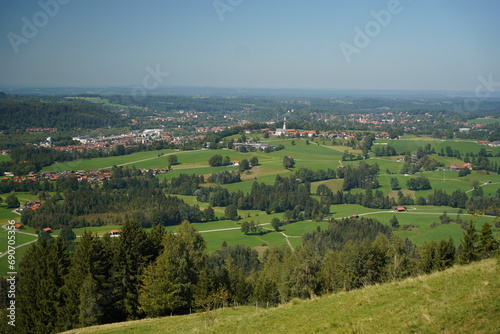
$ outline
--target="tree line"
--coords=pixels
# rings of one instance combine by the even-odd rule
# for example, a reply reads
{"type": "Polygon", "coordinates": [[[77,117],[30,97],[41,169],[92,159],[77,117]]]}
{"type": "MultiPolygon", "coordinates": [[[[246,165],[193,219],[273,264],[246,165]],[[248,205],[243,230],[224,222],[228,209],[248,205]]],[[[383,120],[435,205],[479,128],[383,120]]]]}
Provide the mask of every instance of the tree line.
{"type": "MultiPolygon", "coordinates": [[[[120,321],[212,310],[223,305],[240,305],[257,302],[275,305],[288,302],[294,298],[313,298],[321,295],[362,288],[369,285],[394,281],[447,268],[456,263],[464,264],[493,256],[498,250],[498,241],[492,235],[491,226],[485,223],[479,232],[470,223],[457,249],[452,239],[427,243],[420,247],[393,234],[391,228],[372,218],[332,220],[327,229],[303,234],[302,245],[294,251],[287,247],[270,247],[260,260],[256,250],[240,245],[228,246],[226,242],[221,249],[207,254],[205,242],[199,233],[186,221],[180,224],[175,232],[166,232],[162,225],[155,225],[148,234],[136,221],[128,221],[123,225],[121,236],[117,238],[100,237],[85,232],[73,253],[69,255],[62,237],[54,238],[42,233],[37,243],[31,245],[20,263],[17,285],[16,301],[18,306],[16,330],[25,333],[53,333],[70,329],[120,321]]],[[[2,292],[1,313],[5,313],[9,299],[5,298],[8,285],[3,279],[0,288],[2,292]]],[[[3,321],[5,333],[11,331],[3,321]]]]}

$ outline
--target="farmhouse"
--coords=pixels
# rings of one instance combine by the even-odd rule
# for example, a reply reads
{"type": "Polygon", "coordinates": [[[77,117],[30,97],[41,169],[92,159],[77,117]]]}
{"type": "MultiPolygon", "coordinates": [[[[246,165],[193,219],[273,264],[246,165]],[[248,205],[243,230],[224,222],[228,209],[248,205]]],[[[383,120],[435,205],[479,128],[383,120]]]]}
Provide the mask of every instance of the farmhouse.
{"type": "Polygon", "coordinates": [[[393,211],[398,212],[405,212],[407,211],[406,207],[398,207],[393,211]]]}
{"type": "Polygon", "coordinates": [[[113,237],[118,237],[120,235],[121,231],[122,230],[116,229],[115,230],[111,230],[110,232],[110,236],[113,237]]]}
{"type": "Polygon", "coordinates": [[[47,233],[51,233],[52,231],[52,229],[50,228],[43,228],[42,231],[47,233]]]}
{"type": "Polygon", "coordinates": [[[471,163],[466,163],[462,165],[455,164],[451,164],[450,166],[450,170],[458,170],[469,169],[471,170],[473,166],[471,163]]]}
{"type": "Polygon", "coordinates": [[[500,147],[500,141],[494,141],[490,143],[489,146],[492,147],[500,147]]]}

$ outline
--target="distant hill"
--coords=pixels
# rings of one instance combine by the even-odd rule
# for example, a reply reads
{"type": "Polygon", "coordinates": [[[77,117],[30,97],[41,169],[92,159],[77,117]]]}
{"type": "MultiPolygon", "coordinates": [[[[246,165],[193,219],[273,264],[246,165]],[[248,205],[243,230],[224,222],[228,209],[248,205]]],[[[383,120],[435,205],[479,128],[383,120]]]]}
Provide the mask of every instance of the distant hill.
{"type": "Polygon", "coordinates": [[[0,103],[0,130],[25,130],[29,128],[55,128],[67,130],[79,128],[84,129],[91,129],[102,128],[110,126],[125,126],[126,122],[124,118],[97,105],[88,103],[57,103],[14,101],[4,101],[0,103]]]}
{"type": "Polygon", "coordinates": [[[224,309],[215,312],[135,321],[105,325],[70,331],[65,334],[104,333],[108,334],[129,333],[297,333],[498,333],[500,326],[500,273],[498,261],[491,259],[465,266],[457,266],[445,271],[393,283],[369,287],[358,290],[326,296],[315,300],[295,300],[288,304],[275,308],[258,308],[251,306],[224,309]]]}

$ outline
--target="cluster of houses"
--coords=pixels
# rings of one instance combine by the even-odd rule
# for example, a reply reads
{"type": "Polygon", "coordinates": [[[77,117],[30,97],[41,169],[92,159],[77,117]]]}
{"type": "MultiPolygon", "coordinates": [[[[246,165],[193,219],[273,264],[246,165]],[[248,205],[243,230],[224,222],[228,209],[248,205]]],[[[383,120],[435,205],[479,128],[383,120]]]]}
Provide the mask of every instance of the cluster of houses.
{"type": "Polygon", "coordinates": [[[57,130],[57,128],[43,128],[40,127],[36,128],[28,128],[27,127],[26,132],[56,132],[57,130]]]}
{"type": "Polygon", "coordinates": [[[491,142],[485,141],[479,141],[477,142],[480,146],[481,145],[492,147],[500,147],[500,141],[495,141],[491,142]]]}
{"type": "MultiPolygon", "coordinates": [[[[110,169],[92,169],[87,171],[83,170],[73,171],[62,171],[58,172],[54,171],[45,171],[38,173],[31,172],[26,176],[23,177],[10,175],[12,173],[7,172],[5,177],[1,180],[12,180],[13,182],[20,183],[24,181],[38,181],[43,180],[56,181],[61,178],[74,178],[79,181],[87,181],[93,183],[102,183],[106,180],[110,179],[112,174],[110,169]],[[8,176],[12,176],[14,177],[6,177],[8,176]]],[[[168,168],[152,168],[150,169],[140,169],[141,173],[146,173],[150,172],[154,175],[162,174],[168,172],[168,168]]]]}

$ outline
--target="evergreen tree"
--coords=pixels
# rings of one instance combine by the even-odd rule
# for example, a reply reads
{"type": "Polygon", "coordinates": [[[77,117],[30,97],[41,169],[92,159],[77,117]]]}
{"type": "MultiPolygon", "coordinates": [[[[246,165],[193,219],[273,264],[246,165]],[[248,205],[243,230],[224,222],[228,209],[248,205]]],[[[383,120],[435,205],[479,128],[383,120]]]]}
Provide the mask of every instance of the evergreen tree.
{"type": "Polygon", "coordinates": [[[146,269],[142,283],[140,298],[141,307],[148,316],[162,316],[174,313],[178,314],[188,312],[194,305],[195,287],[198,283],[200,274],[206,263],[206,255],[204,254],[205,242],[199,234],[190,223],[184,221],[177,229],[175,234],[168,232],[165,237],[163,253],[159,256],[156,262],[151,265],[146,269]]]}
{"type": "Polygon", "coordinates": [[[483,224],[479,237],[478,251],[479,251],[481,258],[489,258],[498,247],[498,243],[495,239],[492,232],[491,225],[487,222],[483,224]]]}
{"type": "Polygon", "coordinates": [[[116,238],[113,247],[113,276],[112,281],[114,289],[114,296],[116,311],[116,321],[131,320],[139,318],[142,314],[138,300],[139,294],[139,287],[144,267],[148,262],[148,239],[145,230],[135,221],[127,221],[123,226],[121,232],[120,237],[116,238]]]}
{"type": "Polygon", "coordinates": [[[203,217],[205,221],[215,221],[216,219],[215,212],[213,208],[209,205],[203,212],[203,217]]]}
{"type": "Polygon", "coordinates": [[[437,244],[434,268],[438,270],[443,270],[450,267],[454,264],[456,251],[454,243],[452,238],[450,237],[448,241],[443,239],[437,244]]]}
{"type": "Polygon", "coordinates": [[[99,304],[98,295],[98,286],[91,274],[89,273],[86,278],[85,278],[81,287],[79,297],[80,297],[79,310],[79,324],[83,327],[91,326],[100,324],[102,319],[103,311],[99,304]]]}
{"type": "Polygon", "coordinates": [[[398,179],[396,177],[392,177],[390,181],[390,186],[392,190],[397,190],[401,189],[399,185],[398,179]]]}
{"type": "Polygon", "coordinates": [[[230,204],[225,208],[224,215],[225,219],[232,220],[236,221],[239,218],[237,210],[237,206],[234,204],[230,204]]]}
{"type": "Polygon", "coordinates": [[[74,249],[73,245],[72,245],[75,239],[76,239],[76,235],[71,228],[72,227],[66,226],[61,230],[61,236],[65,246],[67,249],[72,251],[72,249],[74,249]]]}
{"type": "Polygon", "coordinates": [[[147,254],[149,262],[154,262],[159,255],[163,250],[163,240],[166,234],[166,231],[163,225],[155,224],[151,230],[147,235],[148,243],[148,247],[147,254]]]}
{"type": "Polygon", "coordinates": [[[31,245],[20,263],[19,274],[19,282],[17,288],[17,297],[16,306],[18,304],[16,328],[20,333],[51,333],[61,330],[60,310],[65,307],[65,301],[61,292],[61,288],[64,284],[64,276],[66,275],[69,264],[68,258],[61,238],[57,238],[53,243],[48,243],[46,239],[41,239],[38,243],[31,245]]]}
{"type": "Polygon", "coordinates": [[[82,322],[82,318],[87,316],[85,312],[89,310],[87,302],[95,300],[96,304],[92,304],[92,309],[97,312],[94,316],[95,319],[90,322],[93,324],[99,324],[114,321],[110,306],[113,300],[112,299],[110,281],[111,277],[112,255],[110,245],[111,241],[108,235],[101,238],[92,235],[90,231],[85,231],[81,238],[71,259],[71,265],[68,273],[65,278],[65,285],[61,288],[66,300],[65,306],[61,312],[61,317],[64,328],[66,330],[82,326],[91,325],[86,321],[82,322]],[[85,292],[83,291],[84,281],[88,280],[85,292]],[[87,310],[81,310],[82,305],[87,310]],[[83,292],[85,296],[81,296],[83,292]]]}
{"type": "Polygon", "coordinates": [[[395,215],[390,219],[390,223],[392,227],[396,229],[399,228],[400,225],[398,220],[396,216],[395,215]]]}
{"type": "Polygon", "coordinates": [[[461,264],[467,264],[471,262],[476,261],[479,257],[478,250],[477,246],[478,236],[476,232],[475,227],[472,221],[464,232],[461,244],[460,252],[459,256],[459,260],[461,264]]]}

